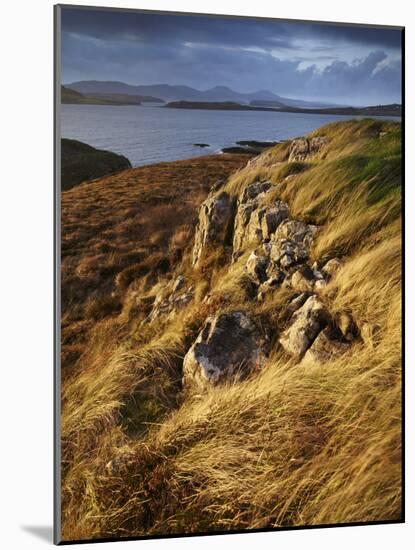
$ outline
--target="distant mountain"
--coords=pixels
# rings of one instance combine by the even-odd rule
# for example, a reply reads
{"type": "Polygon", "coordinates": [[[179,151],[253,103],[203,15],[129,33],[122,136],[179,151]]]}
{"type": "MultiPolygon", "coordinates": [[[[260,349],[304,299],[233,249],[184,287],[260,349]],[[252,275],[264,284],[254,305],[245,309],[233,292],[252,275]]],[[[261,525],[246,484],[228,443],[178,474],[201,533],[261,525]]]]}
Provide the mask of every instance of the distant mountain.
{"type": "Polygon", "coordinates": [[[132,85],[117,81],[97,81],[90,80],[74,82],[66,85],[66,87],[84,94],[110,94],[147,95],[154,96],[160,98],[166,102],[177,101],[190,101],[221,102],[230,101],[242,104],[248,104],[252,102],[273,102],[269,107],[280,107],[284,105],[288,106],[308,108],[320,107],[333,107],[334,105],[299,100],[282,97],[274,93],[267,90],[261,90],[250,93],[244,93],[238,92],[226,86],[216,86],[207,90],[202,91],[188,86],[179,86],[166,84],[144,85],[132,85]]]}

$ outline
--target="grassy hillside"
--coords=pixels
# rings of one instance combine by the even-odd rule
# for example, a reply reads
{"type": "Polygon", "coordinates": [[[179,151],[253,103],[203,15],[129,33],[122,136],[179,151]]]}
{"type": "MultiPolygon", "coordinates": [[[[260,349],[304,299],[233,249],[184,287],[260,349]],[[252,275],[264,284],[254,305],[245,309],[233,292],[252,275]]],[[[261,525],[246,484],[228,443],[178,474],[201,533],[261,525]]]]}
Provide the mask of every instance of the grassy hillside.
{"type": "Polygon", "coordinates": [[[246,158],[226,156],[168,163],[132,170],[65,192],[62,201],[63,380],[62,395],[62,519],[64,540],[197,532],[400,519],[401,513],[401,127],[398,123],[366,120],[330,124],[312,133],[325,139],[322,149],[302,160],[288,162],[290,142],[277,145],[246,164],[246,158]],[[197,208],[218,178],[225,179],[221,189],[236,197],[254,181],[271,181],[269,200],[286,200],[294,217],[320,227],[311,249],[311,260],[321,263],[337,256],[343,265],[319,295],[335,319],[345,312],[352,315],[359,334],[347,353],[325,365],[298,365],[277,342],[289,319],[287,304],[295,295],[289,287],[281,286],[261,301],[251,298],[244,268],[249,249],[232,264],[229,245],[217,246],[196,270],[191,261],[197,208]],[[271,350],[264,368],[241,382],[208,388],[203,392],[184,391],[181,383],[183,358],[208,316],[231,309],[242,310],[271,329],[271,350]],[[156,299],[178,275],[185,275],[195,297],[174,315],[162,315],[147,321],[156,299]]]}

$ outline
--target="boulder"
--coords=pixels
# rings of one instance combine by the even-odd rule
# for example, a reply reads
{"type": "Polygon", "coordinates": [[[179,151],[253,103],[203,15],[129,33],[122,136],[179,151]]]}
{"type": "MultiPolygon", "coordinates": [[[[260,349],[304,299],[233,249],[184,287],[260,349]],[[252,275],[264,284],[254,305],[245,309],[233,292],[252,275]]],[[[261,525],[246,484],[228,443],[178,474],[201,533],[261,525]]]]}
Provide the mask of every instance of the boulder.
{"type": "Polygon", "coordinates": [[[194,299],[194,287],[190,286],[186,289],[184,288],[186,284],[186,279],[180,274],[175,280],[169,283],[167,287],[166,287],[157,294],[154,300],[152,309],[147,319],[147,322],[151,322],[160,317],[171,318],[176,312],[184,307],[194,299]]]}
{"type": "Polygon", "coordinates": [[[199,221],[196,229],[195,240],[193,251],[193,265],[197,267],[209,248],[219,244],[224,244],[228,231],[230,225],[233,221],[233,201],[227,192],[222,192],[217,195],[209,196],[201,206],[199,213],[199,221]]]}
{"type": "Polygon", "coordinates": [[[268,240],[281,222],[289,216],[289,212],[288,205],[281,201],[277,201],[272,204],[264,204],[267,193],[271,187],[271,182],[255,182],[245,188],[238,199],[235,219],[233,245],[234,257],[237,257],[238,251],[240,251],[246,243],[259,244],[264,240],[268,240]]]}
{"type": "Polygon", "coordinates": [[[311,346],[305,354],[304,356],[303,363],[310,364],[324,364],[336,359],[350,349],[350,343],[342,341],[337,338],[330,327],[325,327],[318,335],[311,346]]]}
{"type": "Polygon", "coordinates": [[[268,259],[266,256],[258,255],[254,252],[252,252],[247,261],[245,268],[248,275],[252,281],[258,284],[262,283],[267,279],[266,270],[268,263],[268,259]]]}
{"type": "Polygon", "coordinates": [[[308,154],[309,150],[309,144],[307,138],[301,137],[303,138],[294,139],[291,143],[289,153],[289,162],[302,160],[306,158],[308,154]]]}
{"type": "Polygon", "coordinates": [[[301,243],[309,247],[311,246],[313,239],[317,231],[317,226],[308,224],[298,220],[293,220],[287,219],[280,224],[273,238],[274,240],[285,239],[292,241],[296,243],[301,243]]]}
{"type": "Polygon", "coordinates": [[[269,278],[259,286],[258,291],[257,297],[258,301],[263,301],[268,294],[276,289],[280,287],[284,279],[284,276],[282,272],[278,275],[269,278]]]}
{"type": "Polygon", "coordinates": [[[301,292],[312,291],[315,285],[316,281],[313,270],[307,265],[301,267],[293,273],[291,280],[291,284],[292,288],[296,290],[301,292]]]}
{"type": "Polygon", "coordinates": [[[266,192],[271,188],[272,184],[271,182],[259,182],[259,181],[245,187],[241,194],[238,202],[241,204],[244,204],[255,199],[259,195],[266,192]]]}
{"type": "Polygon", "coordinates": [[[303,306],[294,313],[291,320],[291,325],[281,335],[279,340],[284,349],[291,355],[298,358],[301,358],[313,342],[319,332],[326,326],[329,316],[324,306],[317,297],[314,295],[307,299],[303,306]]]}
{"type": "Polygon", "coordinates": [[[228,382],[238,381],[254,370],[263,366],[268,348],[268,341],[262,334],[252,319],[245,313],[237,311],[236,312],[224,313],[208,318],[204,326],[196,340],[185,356],[183,364],[183,382],[185,387],[196,387],[203,389],[210,385],[215,385],[228,382]]]}
{"type": "Polygon", "coordinates": [[[323,136],[317,136],[309,139],[304,137],[299,138],[292,140],[290,147],[289,154],[289,162],[298,161],[303,161],[316,154],[320,151],[323,145],[327,142],[327,138],[323,136]]]}
{"type": "Polygon", "coordinates": [[[301,243],[295,243],[292,241],[285,239],[280,239],[271,243],[270,252],[270,257],[273,263],[285,270],[299,263],[305,262],[308,258],[308,248],[301,243]]]}
{"type": "Polygon", "coordinates": [[[235,220],[233,239],[233,256],[238,257],[242,251],[241,250],[245,240],[246,234],[246,229],[249,223],[252,212],[255,210],[256,205],[253,201],[247,204],[245,203],[238,204],[235,220]]]}
{"type": "Polygon", "coordinates": [[[289,311],[293,312],[297,311],[300,307],[304,305],[304,304],[310,296],[310,292],[302,292],[302,293],[294,297],[289,303],[287,307],[289,311]]]}
{"type": "Polygon", "coordinates": [[[269,240],[272,234],[274,233],[281,222],[289,217],[289,209],[287,204],[282,201],[277,201],[277,202],[269,206],[258,211],[258,219],[260,223],[260,227],[262,234],[262,240],[269,240]]]}
{"type": "Polygon", "coordinates": [[[306,224],[300,221],[292,220],[283,220],[272,237],[270,243],[270,256],[271,260],[280,266],[284,270],[288,269],[297,264],[302,263],[308,260],[310,248],[315,234],[317,230],[316,226],[306,224]]]}

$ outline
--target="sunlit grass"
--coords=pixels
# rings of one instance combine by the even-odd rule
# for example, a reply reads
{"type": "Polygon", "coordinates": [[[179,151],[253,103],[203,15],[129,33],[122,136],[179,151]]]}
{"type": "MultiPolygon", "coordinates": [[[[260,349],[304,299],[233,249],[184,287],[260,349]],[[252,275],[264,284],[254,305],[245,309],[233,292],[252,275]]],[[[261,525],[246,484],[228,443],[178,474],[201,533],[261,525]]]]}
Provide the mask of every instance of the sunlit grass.
{"type": "MultiPolygon", "coordinates": [[[[193,271],[190,260],[194,220],[190,214],[166,225],[146,211],[139,215],[140,223],[146,215],[152,234],[161,234],[150,247],[129,228],[129,220],[142,205],[127,183],[119,187],[115,178],[104,181],[113,203],[124,202],[118,213],[123,235],[119,241],[114,227],[106,223],[101,192],[97,194],[93,225],[107,227],[93,243],[108,262],[108,271],[96,278],[102,262],[86,258],[86,248],[75,237],[88,229],[92,205],[79,194],[77,207],[81,210],[68,221],[66,280],[70,286],[67,312],[68,346],[79,345],[78,357],[64,381],[62,396],[63,503],[62,508],[64,540],[142,535],[387,520],[401,518],[401,278],[400,124],[366,120],[331,124],[313,133],[330,139],[319,155],[304,163],[287,164],[288,143],[278,145],[232,175],[225,186],[233,195],[258,178],[275,182],[273,197],[288,201],[292,216],[321,225],[312,250],[313,260],[322,261],[339,256],[343,266],[320,296],[334,317],[348,311],[362,335],[344,356],[323,366],[296,364],[279,348],[277,336],[287,319],[286,305],[293,291],[280,289],[260,304],[248,297],[242,259],[230,265],[222,253],[210,256],[201,270],[193,271]],[[202,395],[181,391],[181,367],[183,358],[207,316],[228,308],[244,309],[270,325],[274,334],[269,361],[264,370],[237,384],[212,388],[202,395]],[[165,282],[180,272],[195,286],[195,300],[170,319],[141,324],[151,305],[151,297],[165,288],[165,282]],[[91,295],[111,286],[128,268],[132,270],[116,294],[118,302],[104,301],[91,304],[91,295]],[[153,270],[161,255],[170,257],[168,270],[153,270]],[[126,267],[116,243],[128,254],[138,254],[126,267]],[[170,252],[177,247],[182,251],[174,257],[170,252]],[[88,328],[81,340],[82,327],[88,328]],[[120,273],[115,266],[125,265],[120,273]]],[[[165,189],[147,186],[142,199],[153,205],[165,189]]],[[[199,190],[191,202],[192,213],[207,193],[199,190]]]]}

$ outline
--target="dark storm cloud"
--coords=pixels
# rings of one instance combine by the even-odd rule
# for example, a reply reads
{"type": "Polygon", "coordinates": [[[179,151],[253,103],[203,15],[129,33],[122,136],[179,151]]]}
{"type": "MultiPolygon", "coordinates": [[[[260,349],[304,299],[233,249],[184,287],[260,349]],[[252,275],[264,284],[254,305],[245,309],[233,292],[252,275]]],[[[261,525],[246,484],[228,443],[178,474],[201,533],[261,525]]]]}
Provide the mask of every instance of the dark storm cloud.
{"type": "Polygon", "coordinates": [[[394,29],[350,26],[344,25],[262,20],[258,19],[205,17],[190,15],[163,15],[144,13],[101,10],[83,10],[67,8],[62,11],[62,26],[65,31],[108,40],[157,40],[162,42],[171,41],[178,42],[185,41],[202,43],[207,42],[225,45],[250,46],[267,49],[277,47],[290,48],[301,39],[314,37],[333,42],[351,42],[367,45],[400,49],[400,33],[394,29]]]}
{"type": "Polygon", "coordinates": [[[132,12],[116,12],[105,10],[83,10],[64,8],[62,12],[62,69],[64,82],[83,79],[120,80],[131,83],[144,84],[159,83],[184,84],[203,89],[217,85],[227,85],[242,91],[269,89],[279,94],[354,104],[382,103],[400,100],[400,58],[401,34],[399,30],[309,23],[291,23],[278,21],[147,14],[132,12]]]}
{"type": "Polygon", "coordinates": [[[71,32],[98,39],[136,41],[144,42],[149,41],[180,43],[184,42],[213,43],[224,45],[245,46],[254,46],[266,49],[276,47],[290,48],[292,44],[292,36],[288,29],[282,27],[277,29],[273,23],[263,23],[253,20],[233,19],[176,15],[161,15],[131,12],[85,11],[68,9],[63,12],[62,25],[64,31],[71,32]]]}

